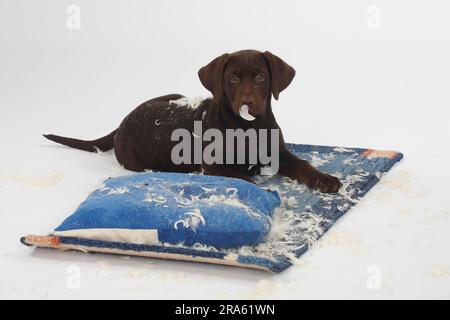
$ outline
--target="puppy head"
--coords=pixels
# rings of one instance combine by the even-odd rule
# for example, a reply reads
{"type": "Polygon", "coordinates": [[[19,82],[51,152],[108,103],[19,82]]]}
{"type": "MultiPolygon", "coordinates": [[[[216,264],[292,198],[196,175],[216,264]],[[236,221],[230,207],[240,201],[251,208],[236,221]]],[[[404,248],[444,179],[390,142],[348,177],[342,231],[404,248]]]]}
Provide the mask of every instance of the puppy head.
{"type": "Polygon", "coordinates": [[[219,103],[224,94],[231,103],[231,108],[236,115],[239,115],[239,110],[242,105],[248,105],[250,114],[255,117],[260,116],[265,113],[266,107],[266,102],[271,94],[278,100],[279,94],[282,91],[289,85],[295,75],[295,70],[280,58],[267,51],[263,52],[252,50],[244,50],[229,54],[223,54],[212,61],[207,65],[201,68],[198,73],[200,80],[205,87],[213,94],[214,102],[219,103]]]}

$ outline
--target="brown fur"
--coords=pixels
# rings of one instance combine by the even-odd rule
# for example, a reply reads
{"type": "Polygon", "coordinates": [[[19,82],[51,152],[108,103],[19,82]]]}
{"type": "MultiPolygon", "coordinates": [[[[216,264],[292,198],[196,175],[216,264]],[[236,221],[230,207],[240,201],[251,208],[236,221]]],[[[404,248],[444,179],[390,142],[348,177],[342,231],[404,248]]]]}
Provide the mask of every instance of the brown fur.
{"type": "MultiPolygon", "coordinates": [[[[271,109],[271,96],[278,100],[279,94],[291,83],[296,71],[281,59],[269,52],[262,52],[251,50],[244,50],[229,54],[224,54],[200,69],[198,74],[201,82],[213,95],[213,99],[205,99],[197,109],[176,106],[168,102],[184,97],[176,94],[159,97],[148,101],[139,106],[126,117],[115,131],[104,137],[93,141],[86,141],[52,135],[44,135],[48,139],[71,147],[93,152],[98,149],[104,151],[114,148],[117,160],[127,169],[134,171],[141,171],[148,169],[163,171],[188,172],[202,171],[206,174],[234,177],[251,181],[251,176],[258,173],[262,165],[258,164],[250,168],[249,164],[224,165],[189,164],[175,165],[171,159],[171,150],[179,142],[171,141],[172,131],[178,128],[185,128],[192,133],[194,120],[202,121],[203,130],[216,127],[223,133],[228,129],[279,129],[271,109]],[[250,122],[239,117],[239,108],[244,104],[249,105],[249,111],[256,119],[250,122]]],[[[337,178],[320,172],[307,162],[298,158],[286,148],[282,134],[280,134],[280,165],[279,174],[304,182],[309,187],[318,189],[323,192],[336,192],[342,184],[337,178]]]]}

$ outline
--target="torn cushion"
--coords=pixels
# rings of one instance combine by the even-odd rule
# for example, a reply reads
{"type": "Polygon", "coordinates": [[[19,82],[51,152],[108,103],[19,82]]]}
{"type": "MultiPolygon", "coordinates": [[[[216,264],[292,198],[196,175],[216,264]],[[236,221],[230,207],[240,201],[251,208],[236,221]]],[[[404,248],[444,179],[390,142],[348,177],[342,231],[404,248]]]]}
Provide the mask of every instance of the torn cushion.
{"type": "Polygon", "coordinates": [[[193,246],[197,244],[222,248],[235,248],[247,245],[256,245],[264,239],[271,227],[271,216],[275,208],[280,205],[280,198],[276,192],[263,189],[251,183],[238,179],[192,174],[147,172],[105,180],[103,187],[95,191],[54,231],[53,235],[78,238],[138,244],[157,245],[161,244],[193,246]]]}

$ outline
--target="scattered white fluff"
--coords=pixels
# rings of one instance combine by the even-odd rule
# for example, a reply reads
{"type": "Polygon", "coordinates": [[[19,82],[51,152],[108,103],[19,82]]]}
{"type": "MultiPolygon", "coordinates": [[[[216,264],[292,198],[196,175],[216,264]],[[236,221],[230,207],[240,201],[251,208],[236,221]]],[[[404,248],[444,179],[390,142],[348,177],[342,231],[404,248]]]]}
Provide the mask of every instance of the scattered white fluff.
{"type": "MultiPolygon", "coordinates": [[[[198,196],[192,195],[188,198],[184,196],[184,190],[182,190],[175,196],[175,200],[179,207],[196,207],[200,204],[212,206],[219,204],[224,204],[238,208],[244,209],[246,213],[252,217],[257,218],[262,218],[261,214],[252,210],[251,208],[241,201],[237,195],[238,190],[235,188],[228,188],[224,191],[226,191],[227,195],[222,194],[220,195],[212,194],[206,198],[201,198],[198,196]]],[[[209,192],[206,193],[217,191],[212,189],[207,189],[209,192]]]]}
{"type": "Polygon", "coordinates": [[[199,243],[195,243],[194,242],[193,247],[198,250],[209,251],[218,252],[220,251],[216,248],[212,246],[210,246],[203,244],[199,243]]]}
{"type": "Polygon", "coordinates": [[[211,188],[201,187],[205,193],[213,193],[217,191],[217,188],[211,188]]]}
{"type": "Polygon", "coordinates": [[[261,214],[258,213],[252,210],[245,204],[240,201],[239,198],[235,197],[227,197],[222,195],[220,196],[214,195],[209,198],[208,201],[210,205],[221,203],[238,208],[244,209],[245,212],[250,216],[256,218],[262,218],[261,214]]]}
{"type": "Polygon", "coordinates": [[[247,121],[252,121],[256,119],[256,118],[249,113],[249,109],[248,105],[242,105],[239,110],[240,117],[247,121]]]}
{"type": "Polygon", "coordinates": [[[184,197],[184,190],[182,190],[175,196],[175,200],[178,204],[178,206],[187,206],[192,205],[192,198],[191,200],[184,197]]]}
{"type": "Polygon", "coordinates": [[[300,260],[296,257],[295,252],[301,249],[306,245],[311,246],[323,233],[322,223],[327,222],[321,217],[319,217],[312,213],[303,213],[299,214],[283,207],[276,210],[273,216],[273,220],[272,227],[267,236],[264,242],[255,247],[245,246],[235,250],[236,252],[243,256],[263,255],[275,260],[279,256],[286,256],[292,263],[296,263],[300,260]]]}
{"type": "Polygon", "coordinates": [[[202,98],[204,97],[196,96],[198,97],[190,98],[185,97],[178,99],[174,100],[170,100],[169,103],[171,105],[175,105],[178,107],[182,107],[187,106],[188,108],[195,109],[199,107],[204,99],[202,98]]]}
{"type": "Polygon", "coordinates": [[[231,196],[232,197],[236,197],[238,192],[237,188],[226,188],[225,191],[230,194],[231,193],[230,197],[231,196]]]}
{"type": "Polygon", "coordinates": [[[324,154],[323,157],[327,160],[329,161],[335,159],[336,155],[335,153],[326,153],[328,154],[324,154]]]}
{"type": "Polygon", "coordinates": [[[161,124],[161,120],[160,119],[156,119],[155,121],[155,125],[159,126],[161,124]]]}
{"type": "Polygon", "coordinates": [[[341,152],[339,153],[346,152],[351,152],[354,150],[342,147],[335,147],[333,150],[337,152],[341,152]]]}
{"type": "Polygon", "coordinates": [[[375,175],[380,181],[381,177],[386,173],[378,171],[377,171],[376,173],[375,171],[375,175]]]}
{"type": "Polygon", "coordinates": [[[108,191],[107,195],[118,195],[122,194],[130,192],[128,191],[130,190],[126,187],[112,188],[105,188],[107,187],[100,189],[103,191],[108,191]]]}
{"type": "Polygon", "coordinates": [[[293,180],[291,179],[286,177],[284,178],[283,179],[282,184],[286,187],[296,190],[298,192],[304,192],[308,189],[305,184],[301,183],[300,184],[297,180],[293,180]]]}
{"type": "Polygon", "coordinates": [[[364,181],[365,179],[366,174],[359,173],[355,174],[346,176],[344,180],[340,182],[342,182],[342,186],[339,190],[339,194],[345,198],[347,200],[352,203],[357,203],[358,201],[359,200],[354,197],[356,196],[358,191],[360,191],[356,188],[352,188],[351,186],[355,183],[360,181],[364,181]]]}
{"type": "Polygon", "coordinates": [[[273,167],[267,166],[263,167],[261,167],[260,170],[260,175],[265,176],[272,176],[276,174],[276,172],[271,168],[273,167]]]}
{"type": "Polygon", "coordinates": [[[335,197],[329,194],[323,193],[319,193],[319,195],[324,202],[329,202],[333,200],[334,198],[335,197]]]}
{"type": "Polygon", "coordinates": [[[342,205],[338,205],[337,208],[339,211],[343,212],[347,211],[350,206],[348,203],[343,203],[342,205]]]}
{"type": "Polygon", "coordinates": [[[285,204],[288,209],[292,208],[293,207],[297,204],[297,201],[295,197],[291,196],[292,197],[285,198],[285,204]]]}
{"type": "Polygon", "coordinates": [[[329,162],[329,160],[320,158],[317,154],[317,152],[313,152],[311,155],[311,158],[310,163],[315,167],[319,167],[329,162]]]}
{"type": "Polygon", "coordinates": [[[234,253],[231,253],[227,255],[223,258],[226,260],[235,261],[238,259],[238,254],[234,253]]]}
{"type": "Polygon", "coordinates": [[[345,165],[350,165],[354,163],[357,159],[353,158],[347,158],[345,159],[341,162],[345,165]]]}
{"type": "Polygon", "coordinates": [[[96,153],[100,155],[104,155],[106,153],[104,151],[100,150],[97,146],[93,146],[93,147],[96,151],[96,153]]]}
{"type": "Polygon", "coordinates": [[[155,205],[157,206],[161,205],[167,202],[167,199],[161,195],[154,196],[156,195],[154,194],[148,194],[146,198],[142,201],[149,202],[154,202],[158,203],[155,205]]]}
{"type": "Polygon", "coordinates": [[[317,240],[324,232],[322,225],[322,221],[323,223],[325,219],[310,212],[300,214],[300,220],[299,227],[303,229],[304,233],[303,237],[305,242],[310,246],[314,244],[317,240]]]}
{"type": "Polygon", "coordinates": [[[194,232],[196,232],[198,227],[200,224],[205,225],[206,225],[206,221],[198,208],[195,208],[193,211],[187,212],[184,215],[183,219],[177,220],[174,224],[174,229],[178,231],[178,224],[182,224],[185,229],[189,228],[194,232]]]}
{"type": "Polygon", "coordinates": [[[192,248],[192,247],[198,250],[213,252],[219,252],[222,251],[214,247],[199,243],[195,243],[191,246],[187,246],[183,243],[172,244],[167,242],[165,242],[163,246],[166,247],[185,248],[192,248]]]}
{"type": "Polygon", "coordinates": [[[344,178],[343,177],[343,174],[340,172],[336,172],[332,173],[332,175],[340,179],[344,178]]]}
{"type": "Polygon", "coordinates": [[[298,263],[299,259],[296,256],[296,252],[306,246],[312,245],[324,232],[323,226],[332,223],[326,219],[311,212],[295,212],[294,208],[297,200],[293,197],[287,197],[283,195],[283,191],[278,189],[276,186],[270,185],[269,189],[278,191],[282,200],[281,206],[275,210],[272,219],[272,226],[264,242],[256,246],[246,246],[236,249],[231,249],[224,251],[230,255],[234,253],[245,256],[265,256],[271,259],[276,260],[278,256],[285,256],[293,263],[298,263]]]}

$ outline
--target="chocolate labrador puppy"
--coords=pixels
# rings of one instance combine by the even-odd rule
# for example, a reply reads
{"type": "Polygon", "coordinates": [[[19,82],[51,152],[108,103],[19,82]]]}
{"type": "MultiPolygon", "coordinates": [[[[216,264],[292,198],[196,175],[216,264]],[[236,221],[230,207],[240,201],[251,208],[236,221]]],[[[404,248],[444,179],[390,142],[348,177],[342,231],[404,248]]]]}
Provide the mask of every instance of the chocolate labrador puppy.
{"type": "MultiPolygon", "coordinates": [[[[147,169],[162,171],[187,172],[197,172],[202,171],[206,174],[233,177],[251,181],[252,176],[259,173],[263,165],[258,156],[258,163],[225,163],[221,162],[209,163],[195,161],[193,154],[187,157],[192,160],[184,163],[173,163],[172,150],[179,143],[171,137],[175,129],[183,128],[191,132],[195,131],[194,122],[199,121],[202,126],[201,132],[213,128],[225,134],[228,129],[259,129],[276,130],[280,129],[274,117],[271,106],[271,96],[278,100],[279,94],[291,83],[296,71],[280,58],[269,52],[261,52],[253,50],[244,50],[229,54],[221,55],[199,70],[198,74],[201,82],[212,94],[213,98],[205,99],[195,106],[190,105],[182,95],[173,94],[152,99],[140,105],[125,118],[117,129],[108,135],[97,140],[87,141],[57,136],[52,134],[44,135],[49,140],[78,149],[92,152],[114,149],[117,160],[124,168],[134,171],[143,171],[147,169]],[[243,116],[243,107],[246,107],[246,117],[243,116]]],[[[269,146],[276,142],[279,160],[278,174],[299,180],[311,188],[326,192],[337,192],[341,185],[339,178],[320,172],[307,162],[299,158],[287,149],[281,131],[276,141],[270,141],[272,137],[267,137],[269,146]]],[[[234,152],[234,159],[239,155],[235,145],[233,150],[224,149],[226,153],[234,152]]],[[[196,134],[190,143],[193,150],[196,136],[196,134]]],[[[247,147],[245,152],[248,160],[250,155],[247,147]]],[[[269,147],[268,153],[274,151],[269,147]]]]}

